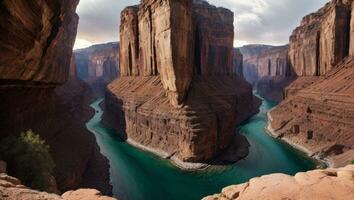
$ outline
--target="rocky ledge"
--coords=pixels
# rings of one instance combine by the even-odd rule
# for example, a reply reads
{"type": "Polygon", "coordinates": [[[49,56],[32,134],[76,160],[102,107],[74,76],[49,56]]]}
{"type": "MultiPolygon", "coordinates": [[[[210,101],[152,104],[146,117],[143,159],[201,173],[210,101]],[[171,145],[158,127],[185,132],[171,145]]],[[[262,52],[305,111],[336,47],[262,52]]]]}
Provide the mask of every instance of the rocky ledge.
{"type": "Polygon", "coordinates": [[[92,189],[81,189],[73,191],[69,191],[65,193],[61,196],[54,194],[43,192],[38,191],[28,188],[21,184],[19,180],[4,173],[0,173],[0,199],[3,200],[117,200],[114,198],[103,196],[99,191],[92,189]]]}
{"type": "Polygon", "coordinates": [[[204,163],[213,163],[223,152],[240,147],[239,153],[233,153],[234,157],[226,156],[224,162],[235,162],[246,154],[242,147],[249,145],[245,140],[239,140],[235,131],[235,126],[258,112],[260,102],[252,93],[252,87],[238,75],[233,65],[233,29],[233,13],[226,9],[213,6],[206,3],[193,3],[188,0],[143,0],[140,5],[126,8],[121,14],[120,41],[120,67],[121,77],[108,86],[105,103],[106,109],[104,121],[121,132],[126,133],[125,138],[148,149],[154,149],[154,152],[163,152],[164,157],[174,157],[183,162],[204,163]],[[244,141],[242,146],[235,140],[244,141]],[[231,147],[235,143],[238,147],[231,147]]]}
{"type": "Polygon", "coordinates": [[[291,176],[283,174],[273,174],[251,179],[249,182],[242,184],[227,187],[223,189],[221,194],[218,194],[204,198],[202,200],[253,200],[258,199],[285,200],[306,200],[311,199],[322,200],[326,200],[330,199],[335,200],[350,200],[354,199],[354,165],[350,165],[345,167],[337,169],[331,168],[323,170],[317,170],[299,173],[294,176],[291,176]]]}

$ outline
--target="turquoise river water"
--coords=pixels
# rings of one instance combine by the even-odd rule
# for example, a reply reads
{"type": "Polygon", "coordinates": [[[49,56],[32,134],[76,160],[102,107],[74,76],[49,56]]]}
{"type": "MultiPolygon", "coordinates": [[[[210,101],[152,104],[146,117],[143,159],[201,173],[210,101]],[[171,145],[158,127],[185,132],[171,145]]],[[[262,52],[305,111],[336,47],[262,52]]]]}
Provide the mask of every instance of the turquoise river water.
{"type": "Polygon", "coordinates": [[[103,112],[99,105],[102,100],[101,98],[90,105],[96,110],[96,114],[86,125],[89,130],[94,133],[102,152],[110,160],[110,173],[114,196],[122,200],[198,200],[205,196],[220,192],[222,188],[229,185],[242,183],[254,177],[272,173],[284,173],[292,175],[301,171],[306,171],[315,167],[315,163],[300,152],[296,151],[280,141],[271,137],[266,134],[265,129],[267,121],[266,112],[277,104],[264,100],[258,114],[239,127],[241,133],[245,135],[251,144],[250,153],[245,159],[231,166],[225,167],[213,167],[203,171],[189,172],[183,171],[175,167],[169,161],[161,159],[150,153],[142,151],[128,144],[120,139],[114,130],[105,127],[100,123],[103,112]]]}

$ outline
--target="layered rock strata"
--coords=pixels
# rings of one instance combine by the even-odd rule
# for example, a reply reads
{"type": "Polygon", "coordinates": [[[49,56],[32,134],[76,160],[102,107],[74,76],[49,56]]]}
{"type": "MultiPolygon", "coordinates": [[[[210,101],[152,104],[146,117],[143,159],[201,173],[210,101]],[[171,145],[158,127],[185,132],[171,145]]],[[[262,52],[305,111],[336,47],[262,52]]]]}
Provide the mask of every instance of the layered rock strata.
{"type": "Polygon", "coordinates": [[[318,11],[305,17],[300,26],[293,33],[290,39],[289,49],[289,55],[291,64],[299,78],[288,87],[284,92],[286,99],[274,110],[270,114],[269,128],[273,135],[284,139],[294,146],[299,147],[311,155],[325,160],[330,164],[336,166],[342,166],[351,162],[354,156],[353,143],[354,145],[354,114],[353,110],[354,80],[354,59],[351,54],[354,50],[349,48],[351,42],[349,38],[353,37],[353,33],[351,24],[354,20],[350,18],[350,12],[352,7],[353,1],[335,1],[333,0],[318,11]]]}
{"type": "MultiPolygon", "coordinates": [[[[85,122],[92,116],[93,112],[87,105],[90,98],[90,90],[86,84],[75,77],[75,65],[71,64],[72,56],[72,49],[76,35],[78,17],[75,12],[78,1],[60,1],[56,0],[50,1],[28,1],[22,0],[14,2],[10,0],[5,0],[0,3],[0,88],[0,140],[10,135],[18,135],[22,132],[30,129],[41,136],[50,147],[50,152],[56,164],[54,175],[60,190],[65,191],[69,189],[78,188],[84,185],[100,189],[105,193],[111,193],[111,188],[109,184],[108,162],[100,153],[94,137],[85,129],[85,122]],[[91,174],[93,167],[96,173],[91,174]],[[98,161],[105,164],[97,165],[98,161]]],[[[12,166],[8,166],[10,175],[12,166]]]]}
{"type": "Polygon", "coordinates": [[[114,42],[114,43],[101,44],[92,46],[87,48],[74,51],[77,68],[79,77],[91,86],[93,93],[95,97],[104,96],[104,92],[107,85],[119,76],[119,43],[114,42]]]}
{"type": "Polygon", "coordinates": [[[323,170],[317,170],[306,172],[297,173],[294,177],[283,174],[273,174],[251,179],[249,182],[238,185],[227,187],[223,189],[221,194],[217,194],[202,199],[205,200],[245,200],[264,199],[281,200],[285,199],[290,200],[306,200],[310,199],[325,200],[329,199],[338,200],[350,200],[354,198],[354,165],[348,165],[348,166],[336,169],[332,168],[323,170]]]}
{"type": "Polygon", "coordinates": [[[341,63],[337,68],[332,70],[320,78],[300,77],[286,89],[286,100],[280,103],[277,108],[270,113],[271,119],[269,127],[275,136],[288,140],[291,144],[303,146],[310,155],[322,158],[326,157],[330,163],[335,166],[342,166],[350,162],[354,157],[354,97],[354,59],[351,57],[341,63]]]}
{"type": "Polygon", "coordinates": [[[252,95],[252,87],[234,73],[233,62],[233,13],[227,9],[214,7],[204,2],[193,3],[189,1],[163,0],[157,1],[145,0],[138,6],[127,7],[121,14],[121,35],[120,67],[121,77],[109,85],[106,97],[106,110],[104,118],[110,125],[126,133],[127,139],[159,151],[183,161],[194,162],[209,162],[231,146],[234,140],[234,127],[258,111],[259,100],[252,95]]]}
{"type": "Polygon", "coordinates": [[[336,66],[344,57],[348,55],[350,43],[349,43],[351,23],[351,8],[352,0],[333,0],[328,3],[322,8],[316,12],[305,16],[301,22],[300,26],[295,29],[290,37],[289,54],[290,63],[294,70],[298,76],[318,76],[324,74],[336,66]]]}

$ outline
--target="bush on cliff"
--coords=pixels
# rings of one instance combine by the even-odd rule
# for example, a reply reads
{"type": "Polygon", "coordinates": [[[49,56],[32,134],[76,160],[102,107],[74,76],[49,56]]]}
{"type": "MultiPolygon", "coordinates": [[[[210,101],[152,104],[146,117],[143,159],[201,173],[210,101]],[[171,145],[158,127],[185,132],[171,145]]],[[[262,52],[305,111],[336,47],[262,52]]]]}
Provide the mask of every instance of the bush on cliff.
{"type": "Polygon", "coordinates": [[[0,160],[6,161],[8,165],[8,172],[9,174],[18,178],[22,181],[22,183],[35,189],[46,190],[49,185],[48,180],[48,176],[53,172],[54,166],[54,162],[49,152],[49,146],[45,144],[45,141],[41,139],[39,135],[35,134],[30,130],[23,133],[18,137],[12,136],[6,138],[0,141],[0,160]]]}

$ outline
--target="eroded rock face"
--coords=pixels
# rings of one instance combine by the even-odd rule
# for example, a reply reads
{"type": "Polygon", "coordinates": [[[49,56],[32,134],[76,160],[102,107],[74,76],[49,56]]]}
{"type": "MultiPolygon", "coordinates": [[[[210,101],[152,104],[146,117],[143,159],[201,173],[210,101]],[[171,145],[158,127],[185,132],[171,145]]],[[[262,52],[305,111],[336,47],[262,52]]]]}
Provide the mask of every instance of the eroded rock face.
{"type": "MultiPolygon", "coordinates": [[[[75,66],[72,62],[72,50],[75,38],[78,21],[78,17],[75,12],[78,0],[31,1],[23,0],[15,1],[5,0],[0,2],[0,111],[0,140],[10,135],[18,135],[22,132],[30,129],[41,136],[50,147],[50,152],[56,164],[54,175],[61,191],[80,187],[84,185],[97,188],[106,193],[112,193],[109,185],[108,162],[100,153],[94,138],[85,128],[85,122],[92,116],[93,112],[88,106],[90,95],[89,87],[83,82],[77,79],[75,66]],[[96,169],[96,173],[89,173],[92,168],[96,169]],[[96,160],[105,164],[95,165],[96,160]],[[99,180],[93,184],[92,179],[99,180]]],[[[11,166],[8,166],[8,172],[11,173],[11,166]]]]}
{"type": "Polygon", "coordinates": [[[98,191],[93,189],[81,189],[74,191],[70,191],[65,193],[61,196],[54,194],[43,192],[37,191],[27,187],[21,184],[19,180],[4,173],[0,174],[0,199],[5,200],[20,200],[18,199],[25,200],[115,200],[115,198],[104,196],[98,191]]]}
{"type": "Polygon", "coordinates": [[[1,12],[0,17],[0,78],[2,84],[15,84],[25,82],[29,84],[39,83],[48,84],[63,84],[68,78],[68,73],[72,51],[72,47],[75,39],[78,21],[78,17],[75,12],[76,7],[79,1],[78,0],[68,1],[43,1],[45,0],[33,1],[21,0],[16,2],[9,0],[5,0],[0,3],[0,8],[1,12]]]}
{"type": "Polygon", "coordinates": [[[93,93],[95,97],[104,96],[104,91],[108,83],[112,82],[116,78],[119,76],[119,43],[114,42],[114,43],[101,44],[92,46],[87,48],[74,51],[78,74],[79,77],[91,86],[93,93]]]}
{"type": "Polygon", "coordinates": [[[193,4],[189,1],[163,0],[144,0],[139,6],[129,7],[122,11],[120,64],[122,77],[109,85],[105,103],[106,107],[104,119],[117,129],[125,132],[128,139],[158,150],[185,161],[194,162],[208,162],[229,147],[234,136],[233,131],[236,124],[240,123],[258,111],[259,101],[252,94],[252,87],[236,74],[233,65],[233,13],[228,10],[212,6],[205,2],[200,2],[193,4]]]}
{"type": "MultiPolygon", "coordinates": [[[[244,69],[245,67],[244,73],[246,80],[252,83],[256,84],[260,80],[264,78],[277,77],[277,76],[282,77],[290,76],[291,72],[288,66],[288,47],[286,44],[285,46],[273,47],[269,47],[263,50],[257,51],[257,49],[253,50],[252,47],[246,47],[250,52],[256,52],[249,56],[244,59],[244,69]]],[[[256,46],[255,48],[260,48],[256,46]]]]}
{"type": "Polygon", "coordinates": [[[334,67],[348,54],[349,50],[350,27],[351,5],[353,1],[349,0],[332,0],[332,1],[316,12],[306,16],[302,20],[301,25],[294,30],[290,38],[289,51],[289,55],[290,63],[298,76],[317,76],[325,74],[334,67]]]}
{"type": "Polygon", "coordinates": [[[336,1],[332,0],[317,12],[307,16],[303,20],[300,26],[293,33],[290,39],[289,54],[291,64],[299,78],[285,89],[284,93],[286,98],[277,108],[270,113],[271,119],[269,127],[273,135],[286,139],[292,144],[302,146],[310,155],[322,158],[327,158],[329,163],[335,166],[342,166],[348,163],[353,159],[354,129],[353,97],[354,93],[353,85],[354,81],[353,77],[354,73],[353,68],[354,64],[349,38],[354,36],[346,34],[353,34],[351,24],[354,19],[350,19],[350,12],[352,1],[336,1]]]}
{"type": "Polygon", "coordinates": [[[341,65],[327,73],[325,76],[317,78],[305,77],[299,78],[286,89],[287,99],[280,103],[278,107],[270,113],[272,119],[270,123],[271,128],[277,136],[287,138],[292,142],[300,145],[304,147],[313,154],[323,157],[328,157],[334,166],[342,166],[349,162],[353,159],[354,137],[354,113],[353,109],[354,89],[354,58],[347,58],[341,65]]]}
{"type": "Polygon", "coordinates": [[[281,200],[285,199],[290,200],[302,200],[313,199],[324,200],[328,199],[339,200],[349,200],[354,198],[354,165],[350,165],[343,168],[335,169],[331,168],[323,170],[316,170],[303,173],[297,173],[294,177],[283,174],[273,174],[251,179],[249,182],[243,184],[227,187],[223,189],[221,194],[218,194],[204,198],[202,200],[243,200],[264,199],[281,200]]]}

